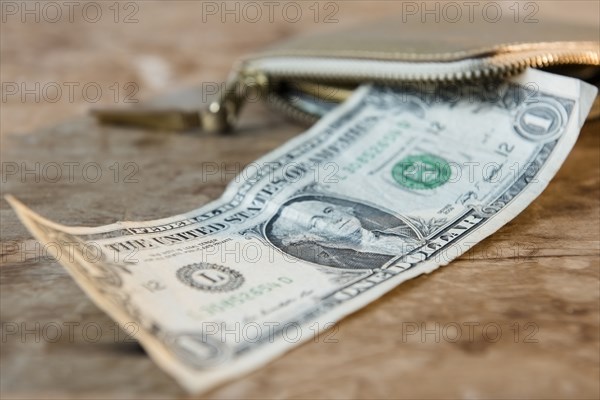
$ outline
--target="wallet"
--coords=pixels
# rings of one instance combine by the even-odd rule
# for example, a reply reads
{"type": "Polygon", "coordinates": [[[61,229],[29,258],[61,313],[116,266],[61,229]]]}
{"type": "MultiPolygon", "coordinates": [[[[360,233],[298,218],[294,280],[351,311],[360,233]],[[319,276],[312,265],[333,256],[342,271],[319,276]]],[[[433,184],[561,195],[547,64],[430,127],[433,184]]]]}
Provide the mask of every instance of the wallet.
{"type": "MultiPolygon", "coordinates": [[[[234,131],[239,112],[246,100],[260,99],[278,111],[300,122],[311,124],[350,95],[357,86],[367,83],[395,86],[406,85],[431,85],[437,87],[468,85],[484,85],[500,81],[531,67],[578,78],[598,86],[600,82],[600,42],[596,28],[575,25],[548,23],[517,23],[512,20],[472,23],[407,23],[393,19],[349,30],[296,37],[261,52],[244,57],[234,66],[220,94],[203,110],[150,109],[144,107],[119,110],[97,110],[93,112],[101,123],[128,125],[165,130],[234,131]]],[[[600,116],[600,104],[597,97],[588,119],[600,116]]]]}

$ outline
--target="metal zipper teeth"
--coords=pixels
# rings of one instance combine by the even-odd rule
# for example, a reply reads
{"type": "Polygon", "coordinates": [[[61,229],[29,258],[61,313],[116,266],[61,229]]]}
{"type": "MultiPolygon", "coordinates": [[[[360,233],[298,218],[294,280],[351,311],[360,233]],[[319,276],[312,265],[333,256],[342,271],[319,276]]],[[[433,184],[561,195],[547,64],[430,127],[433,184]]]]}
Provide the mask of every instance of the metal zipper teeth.
{"type": "Polygon", "coordinates": [[[387,83],[410,81],[457,81],[498,77],[517,72],[528,67],[539,68],[555,65],[567,64],[600,65],[598,49],[586,48],[560,50],[552,52],[528,51],[509,53],[501,53],[490,57],[470,59],[448,62],[411,62],[380,60],[343,59],[311,57],[276,57],[253,60],[244,68],[249,71],[255,70],[277,79],[307,79],[319,81],[353,82],[372,81],[387,83]]]}
{"type": "Polygon", "coordinates": [[[269,94],[266,99],[266,103],[271,107],[276,110],[280,112],[284,115],[294,120],[307,125],[311,125],[315,123],[320,119],[321,115],[314,114],[304,110],[299,107],[293,105],[293,104],[283,97],[275,94],[269,94]]]}
{"type": "MultiPolygon", "coordinates": [[[[335,60],[339,69],[335,72],[324,72],[315,70],[315,58],[284,57],[260,60],[255,60],[245,67],[246,73],[251,74],[258,70],[271,78],[280,79],[304,79],[343,83],[353,82],[358,83],[369,80],[381,83],[396,83],[414,81],[441,82],[476,80],[498,78],[503,78],[516,74],[529,67],[536,68],[542,68],[561,65],[600,65],[598,50],[590,48],[586,49],[580,49],[542,53],[533,51],[501,54],[492,57],[481,59],[472,59],[449,63],[414,63],[371,60],[335,60]],[[424,69],[435,65],[436,73],[432,73],[408,74],[402,72],[400,67],[397,74],[382,74],[377,72],[377,67],[383,63],[402,65],[417,65],[424,69]],[[350,66],[356,63],[364,63],[371,68],[373,72],[366,74],[356,74],[350,66]],[[449,67],[446,72],[439,72],[448,67],[449,64],[459,68],[453,71],[449,67]],[[275,59],[279,59],[278,63],[273,63],[275,59]],[[346,68],[341,68],[344,63],[346,68]]],[[[267,97],[270,105],[292,118],[309,124],[317,121],[320,116],[308,112],[288,102],[283,97],[272,94],[267,97]]]]}

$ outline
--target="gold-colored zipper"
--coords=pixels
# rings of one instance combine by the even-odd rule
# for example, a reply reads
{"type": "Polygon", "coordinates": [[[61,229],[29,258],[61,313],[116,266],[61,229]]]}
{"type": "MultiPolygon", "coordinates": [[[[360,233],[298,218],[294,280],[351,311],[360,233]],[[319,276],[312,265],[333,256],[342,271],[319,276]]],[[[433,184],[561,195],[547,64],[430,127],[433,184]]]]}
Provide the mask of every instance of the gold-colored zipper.
{"type": "MultiPolygon", "coordinates": [[[[596,66],[600,65],[598,43],[590,42],[563,43],[564,48],[550,52],[539,53],[539,49],[523,46],[512,48],[508,51],[483,58],[473,58],[456,62],[432,63],[402,63],[414,66],[419,70],[417,74],[406,68],[400,67],[397,74],[383,73],[375,68],[377,64],[383,65],[398,64],[398,62],[387,60],[354,60],[349,63],[363,63],[375,70],[367,75],[355,73],[356,68],[348,68],[352,73],[344,74],[334,68],[323,68],[315,64],[315,58],[305,57],[301,61],[313,67],[306,69],[298,68],[300,60],[289,56],[287,61],[279,63],[273,61],[278,57],[270,57],[263,60],[251,60],[248,64],[254,70],[261,70],[275,81],[292,81],[294,89],[303,92],[316,99],[327,101],[341,102],[350,95],[352,91],[340,85],[357,84],[367,81],[391,85],[408,82],[449,82],[500,79],[517,74],[529,67],[536,68],[546,68],[550,66],[569,65],[596,66]],[[288,64],[296,67],[288,69],[283,68],[281,64],[288,64]]],[[[271,90],[272,94],[266,98],[269,105],[292,118],[310,124],[315,122],[322,116],[307,111],[284,97],[275,90],[271,90]]]]}
{"type": "Polygon", "coordinates": [[[484,57],[445,62],[411,62],[395,60],[344,59],[332,57],[281,57],[275,56],[251,58],[240,64],[216,100],[212,101],[207,108],[198,112],[175,110],[102,110],[94,112],[100,122],[131,125],[164,130],[186,130],[198,128],[211,132],[225,132],[235,126],[239,112],[250,92],[253,99],[258,95],[269,104],[291,118],[310,124],[321,118],[318,113],[311,112],[291,101],[277,90],[283,82],[292,83],[295,90],[321,100],[340,102],[350,95],[353,87],[365,82],[393,85],[408,82],[453,82],[498,79],[514,75],[529,67],[536,68],[565,65],[600,66],[600,53],[597,42],[568,42],[556,45],[552,51],[548,45],[518,47],[484,57]],[[327,93],[327,98],[322,97],[322,93],[327,93]]]}

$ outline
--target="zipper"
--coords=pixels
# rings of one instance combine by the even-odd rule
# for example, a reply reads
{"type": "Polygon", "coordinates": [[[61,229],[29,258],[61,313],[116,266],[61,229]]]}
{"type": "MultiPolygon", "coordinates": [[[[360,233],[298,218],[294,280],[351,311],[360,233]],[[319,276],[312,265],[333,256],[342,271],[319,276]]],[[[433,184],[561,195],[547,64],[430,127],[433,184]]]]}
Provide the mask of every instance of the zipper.
{"type": "MultiPolygon", "coordinates": [[[[455,82],[477,80],[502,79],[519,73],[528,68],[546,68],[550,66],[569,65],[585,65],[596,66],[600,65],[600,58],[597,43],[591,42],[563,43],[564,49],[544,52],[524,46],[509,47],[509,51],[489,56],[448,62],[413,62],[385,60],[347,59],[282,56],[251,60],[248,65],[254,70],[260,70],[272,80],[279,81],[299,81],[294,84],[295,89],[303,90],[318,99],[320,93],[327,93],[329,100],[343,101],[352,92],[348,90],[339,90],[344,96],[334,97],[332,89],[338,85],[359,84],[366,81],[390,85],[407,82],[455,82]]],[[[322,115],[307,111],[275,92],[267,98],[268,104],[294,119],[309,123],[315,123],[322,115]]]]}
{"type": "Polygon", "coordinates": [[[278,56],[274,55],[246,59],[235,68],[223,90],[207,108],[199,111],[163,110],[99,110],[94,113],[100,122],[130,125],[166,130],[186,130],[200,127],[205,132],[226,132],[236,125],[239,112],[249,94],[265,99],[267,103],[293,119],[309,124],[313,123],[323,115],[302,106],[300,102],[290,101],[290,97],[278,90],[279,86],[291,83],[298,92],[310,95],[318,101],[340,102],[352,93],[352,88],[364,82],[392,85],[407,82],[449,82],[500,79],[516,74],[527,68],[544,68],[552,66],[569,65],[600,66],[600,53],[597,42],[566,42],[562,43],[544,43],[537,45],[518,45],[506,46],[505,50],[460,60],[439,62],[414,62],[390,59],[381,60],[373,59],[299,56],[289,55],[278,56]],[[328,93],[328,97],[322,97],[321,93],[328,93]]]}

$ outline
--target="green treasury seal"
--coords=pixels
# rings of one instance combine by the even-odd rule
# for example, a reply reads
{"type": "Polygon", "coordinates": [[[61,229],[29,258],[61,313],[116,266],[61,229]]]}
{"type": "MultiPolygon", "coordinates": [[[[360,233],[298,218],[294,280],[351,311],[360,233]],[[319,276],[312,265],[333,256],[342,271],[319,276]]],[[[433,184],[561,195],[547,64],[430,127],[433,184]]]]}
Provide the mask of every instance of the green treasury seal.
{"type": "Polygon", "coordinates": [[[440,157],[429,154],[407,156],[392,167],[392,176],[397,183],[410,189],[431,189],[436,188],[444,184],[450,179],[451,169],[447,161],[440,157]]]}

